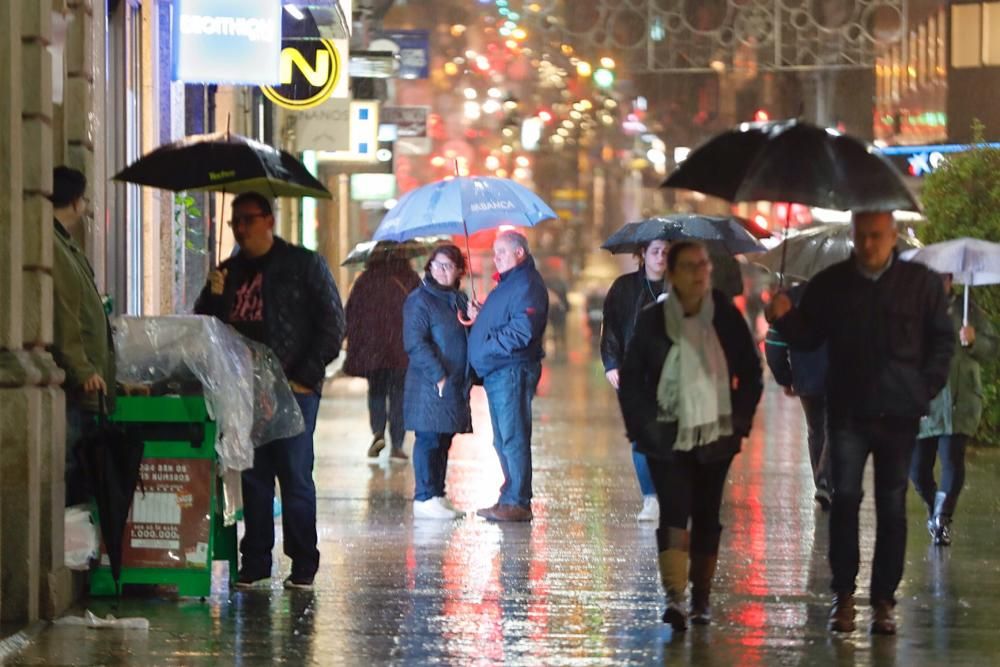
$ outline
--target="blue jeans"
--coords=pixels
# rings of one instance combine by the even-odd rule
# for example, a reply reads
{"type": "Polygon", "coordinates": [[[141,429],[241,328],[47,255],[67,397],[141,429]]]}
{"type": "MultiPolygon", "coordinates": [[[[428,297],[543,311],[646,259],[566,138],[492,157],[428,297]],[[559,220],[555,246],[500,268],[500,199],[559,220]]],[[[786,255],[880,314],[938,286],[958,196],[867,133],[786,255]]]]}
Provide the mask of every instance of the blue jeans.
{"type": "Polygon", "coordinates": [[[969,437],[960,433],[935,437],[919,439],[912,459],[911,476],[915,489],[928,507],[928,515],[933,516],[935,505],[935,497],[938,491],[946,495],[940,511],[943,516],[951,517],[954,513],[958,497],[964,485],[965,473],[965,445],[969,437]],[[941,460],[941,482],[940,486],[935,482],[934,473],[935,461],[939,456],[941,460]]]}
{"type": "Polygon", "coordinates": [[[445,495],[445,481],[449,451],[454,434],[417,431],[412,456],[415,480],[415,492],[414,499],[418,501],[425,501],[435,497],[445,495]]]}
{"type": "Polygon", "coordinates": [[[918,420],[901,418],[848,419],[845,423],[830,425],[829,440],[833,495],[830,517],[830,539],[829,556],[832,573],[832,590],[836,593],[854,593],[859,563],[859,510],[862,498],[862,483],[865,464],[870,453],[873,457],[876,516],[876,534],[870,590],[871,602],[894,602],[894,595],[903,574],[907,528],[906,517],[906,496],[911,459],[918,428],[918,420]]]}
{"type": "Polygon", "coordinates": [[[541,372],[541,363],[529,363],[509,366],[492,372],[484,378],[484,385],[487,395],[493,430],[494,444],[505,480],[500,489],[499,504],[530,508],[532,493],[532,472],[531,449],[532,417],[531,404],[541,372]]]}
{"type": "Polygon", "coordinates": [[[255,449],[253,467],[242,474],[245,533],[240,545],[242,560],[241,572],[255,578],[263,578],[270,575],[274,542],[274,525],[273,504],[276,477],[280,483],[284,540],[284,552],[292,561],[292,576],[296,578],[312,578],[318,569],[320,556],[317,546],[316,513],[316,490],[313,478],[314,452],[313,437],[320,400],[319,395],[295,393],[295,397],[304,418],[305,430],[300,435],[267,443],[255,449]]]}
{"type": "Polygon", "coordinates": [[[632,458],[637,477],[642,495],[645,496],[655,495],[656,491],[646,456],[637,450],[637,443],[632,441],[632,458]]]}

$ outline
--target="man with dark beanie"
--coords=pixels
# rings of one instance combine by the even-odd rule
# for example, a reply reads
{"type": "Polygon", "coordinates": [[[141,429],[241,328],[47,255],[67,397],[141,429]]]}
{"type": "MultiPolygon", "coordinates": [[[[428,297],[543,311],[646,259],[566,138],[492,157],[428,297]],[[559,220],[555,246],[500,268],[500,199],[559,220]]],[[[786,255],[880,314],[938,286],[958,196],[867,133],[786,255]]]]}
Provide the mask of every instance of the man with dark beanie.
{"type": "Polygon", "coordinates": [[[85,194],[87,183],[84,173],[68,167],[60,166],[53,170],[53,192],[51,198],[54,217],[53,288],[54,318],[52,354],[55,360],[64,371],[67,414],[66,481],[66,506],[86,501],[86,483],[83,470],[76,463],[74,449],[99,410],[99,401],[102,394],[106,397],[106,407],[110,411],[114,408],[115,362],[111,329],[95,282],[93,270],[85,254],[71,236],[79,227],[87,206],[85,194]]]}

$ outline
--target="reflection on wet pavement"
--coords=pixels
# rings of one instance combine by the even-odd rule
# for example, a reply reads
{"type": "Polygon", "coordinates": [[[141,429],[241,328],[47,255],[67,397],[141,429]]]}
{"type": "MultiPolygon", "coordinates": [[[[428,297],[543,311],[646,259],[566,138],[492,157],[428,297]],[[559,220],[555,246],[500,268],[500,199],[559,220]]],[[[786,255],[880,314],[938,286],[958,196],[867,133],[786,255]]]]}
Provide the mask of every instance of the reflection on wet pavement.
{"type": "MultiPolygon", "coordinates": [[[[931,549],[915,494],[911,494],[907,566],[898,609],[902,632],[894,639],[867,636],[868,609],[859,605],[859,631],[845,638],[832,638],[825,630],[828,579],[825,516],[814,508],[803,421],[797,404],[768,386],[753,435],[731,469],[723,520],[726,527],[713,601],[714,625],[675,636],[660,622],[662,596],[656,570],[654,528],[634,521],[641,502],[614,397],[598,364],[577,350],[567,365],[547,365],[535,406],[535,519],[532,524],[490,525],[470,513],[494,502],[501,475],[491,445],[484,397],[477,393],[474,406],[477,435],[461,437],[453,448],[447,486],[452,501],[471,515],[452,523],[412,520],[412,472],[408,464],[369,462],[363,381],[337,380],[324,400],[317,435],[317,466],[322,564],[315,592],[287,592],[279,586],[290,565],[282,558],[269,590],[229,592],[224,565],[216,565],[213,595],[208,601],[136,598],[88,603],[96,613],[150,618],[149,633],[61,628],[48,630],[12,664],[246,665],[435,664],[582,665],[620,664],[777,665],[853,664],[872,665],[991,664],[1000,647],[993,610],[1000,610],[1000,539],[996,531],[997,497],[992,491],[1000,463],[997,451],[972,451],[968,479],[956,520],[955,545],[949,549],[931,549]]],[[[859,595],[866,595],[874,526],[871,492],[863,505],[862,566],[859,595]]]]}

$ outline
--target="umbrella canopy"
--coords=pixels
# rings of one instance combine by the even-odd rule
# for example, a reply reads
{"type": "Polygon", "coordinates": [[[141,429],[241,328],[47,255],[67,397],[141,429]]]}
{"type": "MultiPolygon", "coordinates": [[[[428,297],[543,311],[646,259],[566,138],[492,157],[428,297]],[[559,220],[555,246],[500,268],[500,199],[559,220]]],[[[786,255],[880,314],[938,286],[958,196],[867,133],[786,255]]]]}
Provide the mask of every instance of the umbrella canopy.
{"type": "Polygon", "coordinates": [[[669,242],[681,240],[695,240],[705,242],[713,251],[723,250],[731,254],[754,252],[761,252],[766,249],[747,229],[738,219],[731,217],[722,217],[688,214],[675,214],[626,224],[605,241],[601,247],[615,254],[639,252],[642,246],[654,240],[664,240],[669,242]]]}
{"type": "Polygon", "coordinates": [[[664,187],[689,189],[733,201],[768,201],[791,202],[831,209],[857,211],[919,210],[918,204],[890,162],[868,143],[832,129],[820,127],[793,119],[761,123],[745,123],[713,138],[695,150],[663,183],[664,187]]]}
{"type": "Polygon", "coordinates": [[[468,234],[505,225],[531,227],[543,221],[556,218],[556,214],[542,199],[526,188],[507,178],[478,177],[457,177],[425,185],[404,195],[393,209],[385,216],[373,235],[374,240],[403,241],[423,236],[468,234]]]}
{"type": "Polygon", "coordinates": [[[340,265],[344,266],[378,262],[393,259],[408,259],[428,254],[437,242],[446,237],[432,238],[418,238],[403,242],[385,241],[369,241],[358,243],[351,251],[347,257],[340,265]]]}
{"type": "Polygon", "coordinates": [[[192,135],[173,143],[161,146],[136,161],[114,176],[116,180],[175,191],[222,191],[233,193],[253,191],[278,197],[300,197],[331,198],[331,194],[322,183],[312,176],[301,162],[288,153],[246,137],[226,132],[192,135]]]}
{"type": "Polygon", "coordinates": [[[900,255],[906,260],[919,262],[940,273],[952,274],[954,282],[971,286],[1000,284],[1000,244],[972,238],[960,238],[926,246],[922,248],[910,250],[900,255]]]}
{"type": "MultiPolygon", "coordinates": [[[[789,237],[780,244],[762,255],[752,258],[753,262],[763,266],[775,273],[782,273],[805,280],[809,280],[822,270],[834,264],[848,259],[853,251],[852,226],[848,224],[825,223],[802,228],[800,233],[789,237]]],[[[918,240],[901,235],[897,239],[896,249],[901,252],[920,246],[918,240]]]]}
{"type": "Polygon", "coordinates": [[[140,438],[132,436],[121,426],[107,421],[103,413],[94,428],[82,437],[79,446],[97,508],[103,543],[108,556],[113,579],[117,584],[121,572],[123,540],[127,519],[140,474],[140,466],[144,451],[144,444],[140,438]]]}

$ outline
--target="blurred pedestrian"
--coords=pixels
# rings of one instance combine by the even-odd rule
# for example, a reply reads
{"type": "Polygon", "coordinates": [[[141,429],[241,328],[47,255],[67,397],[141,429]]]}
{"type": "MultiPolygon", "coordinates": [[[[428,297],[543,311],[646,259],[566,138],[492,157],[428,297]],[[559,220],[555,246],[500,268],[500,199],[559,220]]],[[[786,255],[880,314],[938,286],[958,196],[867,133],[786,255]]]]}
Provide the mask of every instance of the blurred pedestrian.
{"type": "Polygon", "coordinates": [[[818,273],[809,283],[797,308],[786,293],[775,294],[767,313],[774,327],[793,348],[815,349],[827,341],[829,360],[827,387],[828,434],[833,493],[830,517],[830,553],[833,599],[829,628],[836,633],[855,630],[854,594],[859,563],[859,513],[864,469],[869,455],[873,456],[877,526],[870,589],[872,634],[895,634],[895,593],[903,574],[906,537],[906,495],[910,466],[921,416],[928,412],[929,401],[945,384],[954,345],[954,336],[940,279],[923,265],[900,261],[895,250],[897,233],[891,212],[856,212],[852,219],[854,250],[851,257],[818,273]]]}
{"type": "Polygon", "coordinates": [[[75,452],[77,444],[93,423],[100,409],[100,396],[105,396],[105,410],[113,412],[115,400],[115,355],[111,329],[101,296],[96,286],[94,272],[85,253],[75,242],[72,235],[79,231],[87,206],[86,190],[87,180],[82,172],[65,166],[54,168],[52,200],[55,231],[54,235],[52,281],[53,287],[53,343],[51,349],[54,360],[65,371],[66,421],[65,481],[67,506],[85,502],[88,497],[88,480],[75,452]]]}
{"type": "Polygon", "coordinates": [[[978,428],[983,409],[981,365],[994,357],[998,349],[996,332],[990,320],[975,303],[970,301],[968,325],[963,323],[963,306],[959,297],[952,293],[952,275],[943,274],[945,294],[950,295],[948,309],[955,332],[961,344],[952,358],[947,384],[931,402],[929,414],[922,419],[910,473],[915,488],[928,509],[927,527],[935,546],[949,546],[952,540],[951,523],[965,478],[965,446],[978,428]],[[938,456],[941,461],[941,484],[935,482],[934,467],[938,456]]]}
{"type": "MultiPolygon", "coordinates": [[[[600,347],[606,378],[617,392],[620,384],[620,368],[624,360],[627,347],[634,333],[637,319],[641,310],[650,304],[659,301],[666,289],[664,279],[667,263],[668,242],[663,240],[656,240],[642,246],[637,254],[639,261],[639,270],[618,277],[612,284],[604,301],[600,347]]],[[[660,511],[655,489],[645,454],[638,450],[637,444],[634,440],[631,444],[633,462],[643,499],[643,506],[636,518],[640,521],[659,522],[660,511]]]]}
{"type": "Polygon", "coordinates": [[[311,589],[320,562],[316,526],[316,492],[313,478],[315,426],[327,365],[339,355],[344,335],[344,316],[339,293],[325,260],[314,252],[289,244],[274,234],[273,202],[257,192],[246,192],[233,199],[230,225],[240,250],[212,272],[195,305],[195,313],[215,316],[249,338],[271,348],[279,359],[304,418],[305,430],[299,436],[277,440],[255,448],[253,468],[243,472],[242,483],[245,533],[240,545],[242,560],[236,587],[249,588],[267,580],[271,575],[274,540],[274,508],[275,478],[280,483],[284,552],[292,561],[291,572],[284,582],[286,588],[311,589]]]}
{"type": "Polygon", "coordinates": [[[456,433],[471,433],[470,391],[471,383],[468,371],[467,346],[467,327],[458,319],[465,316],[469,300],[459,287],[466,272],[466,262],[459,248],[450,244],[436,247],[424,268],[423,284],[408,296],[403,310],[405,350],[410,360],[406,374],[404,398],[404,419],[406,428],[414,431],[416,438],[413,451],[415,486],[413,513],[416,518],[451,519],[464,515],[447,500],[445,487],[449,450],[456,433]]]}
{"type": "MultiPolygon", "coordinates": [[[[823,511],[829,511],[831,503],[829,475],[829,455],[827,449],[826,379],[828,364],[826,344],[812,351],[791,348],[776,329],[772,327],[767,332],[765,343],[765,358],[775,380],[783,389],[786,396],[799,399],[806,420],[808,450],[815,488],[814,498],[823,511]]],[[[788,291],[793,303],[798,303],[805,288],[805,283],[800,283],[788,291]]]]}
{"type": "Polygon", "coordinates": [[[490,507],[479,510],[478,514],[490,521],[531,521],[532,477],[531,448],[532,419],[531,404],[541,373],[541,361],[544,356],[543,341],[547,321],[548,292],[531,255],[526,237],[514,231],[505,231],[498,235],[494,244],[494,261],[497,271],[498,283],[481,309],[470,303],[469,317],[474,320],[469,339],[469,357],[472,368],[482,380],[486,391],[492,422],[494,442],[504,478],[497,503],[490,507]]]}
{"type": "Polygon", "coordinates": [[[657,539],[659,572],[668,603],[662,619],[678,632],[687,628],[688,614],[682,606],[687,585],[691,581],[690,622],[697,624],[710,623],[710,590],[717,563],[722,528],[719,518],[726,478],[733,457],[741,450],[741,440],[749,435],[754,414],[762,391],[762,369],[757,349],[744,318],[727,295],[711,288],[712,265],[705,246],[693,241],[673,242],[667,256],[667,275],[672,292],[662,305],[647,306],[640,314],[620,372],[619,400],[630,437],[646,455],[661,509],[657,539]]]}
{"type": "Polygon", "coordinates": [[[373,438],[367,452],[368,457],[377,458],[385,447],[385,431],[388,423],[391,445],[390,459],[400,461],[408,460],[403,448],[405,433],[403,408],[404,398],[403,391],[408,361],[403,345],[403,306],[410,293],[420,285],[420,278],[405,259],[388,255],[367,263],[365,269],[356,280],[346,304],[347,326],[347,351],[343,369],[347,375],[367,378],[369,420],[373,438]]]}

